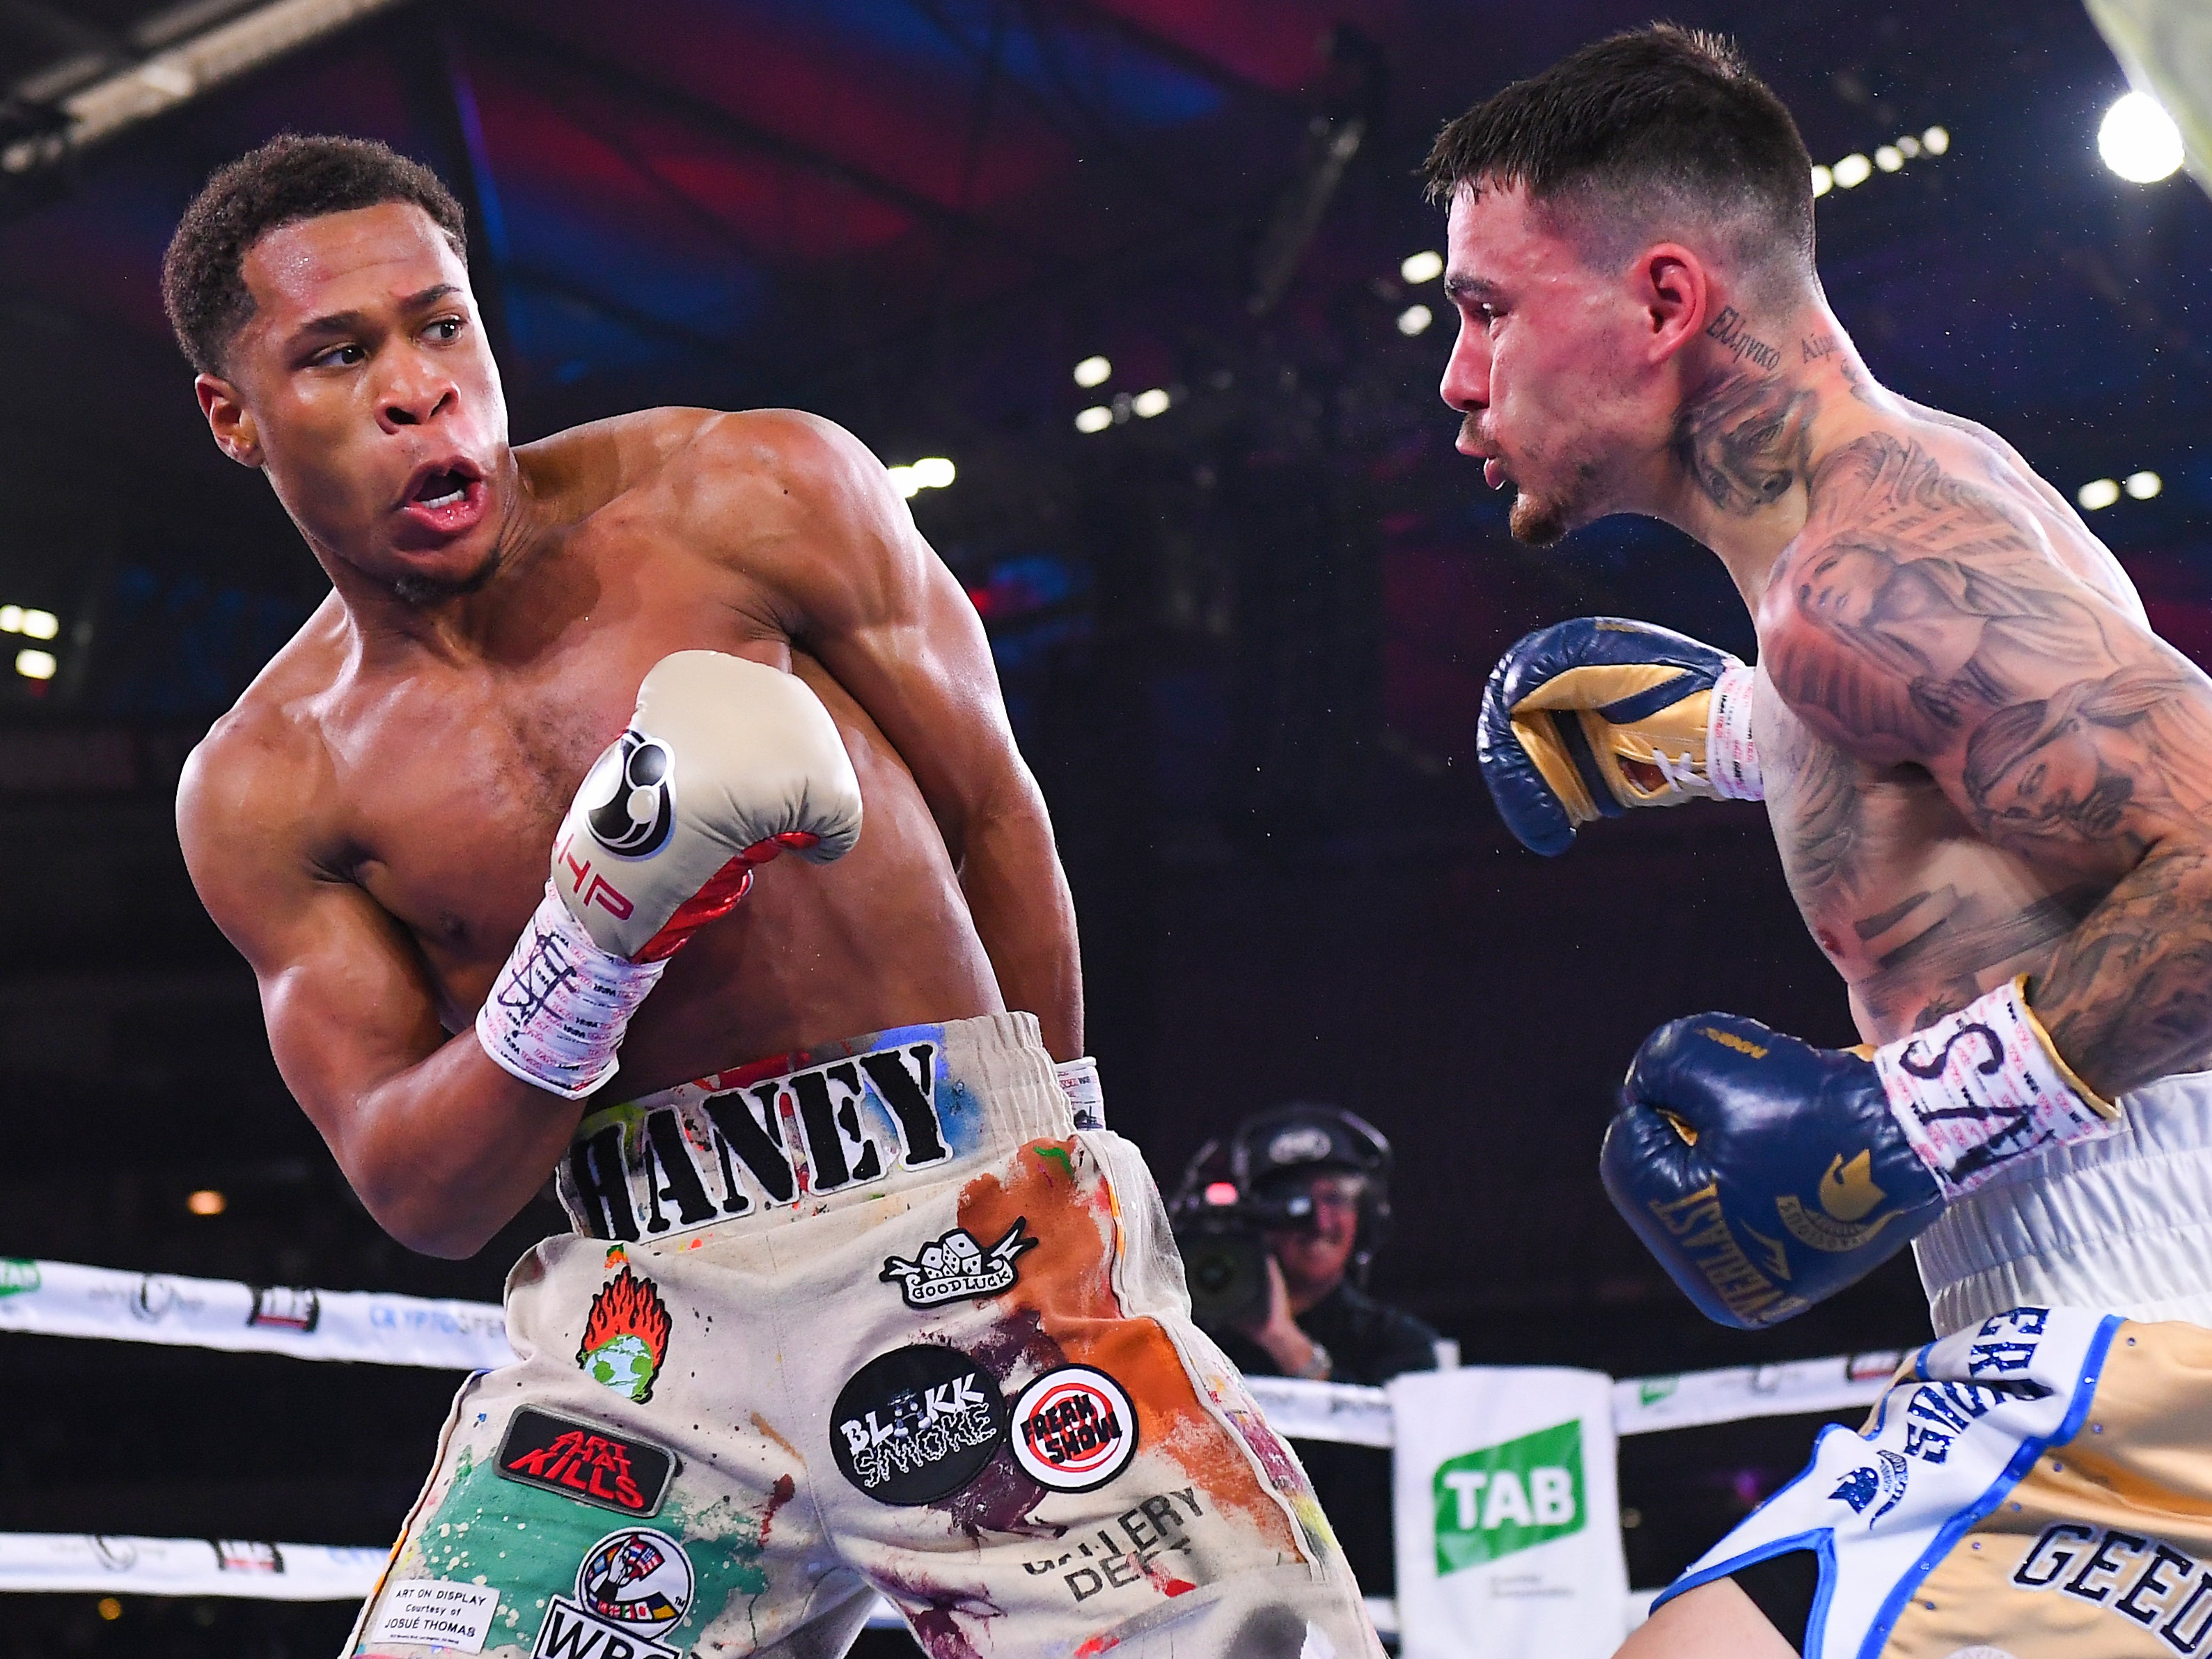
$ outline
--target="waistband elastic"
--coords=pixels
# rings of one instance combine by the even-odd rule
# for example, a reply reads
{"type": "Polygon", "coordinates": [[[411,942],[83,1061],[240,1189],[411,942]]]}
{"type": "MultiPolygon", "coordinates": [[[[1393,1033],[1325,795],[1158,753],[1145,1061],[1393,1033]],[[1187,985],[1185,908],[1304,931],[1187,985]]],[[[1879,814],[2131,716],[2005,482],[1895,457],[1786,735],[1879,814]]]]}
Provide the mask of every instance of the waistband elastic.
{"type": "Polygon", "coordinates": [[[1033,1014],[1012,1012],[885,1030],[760,1061],[629,1102],[595,1106],[585,1115],[557,1174],[558,1194],[577,1232],[648,1245],[709,1225],[746,1227],[792,1219],[957,1173],[963,1164],[1001,1155],[1032,1140],[1066,1138],[1075,1126],[1033,1014]]]}
{"type": "Polygon", "coordinates": [[[2124,1127],[2116,1134],[2057,1148],[1958,1200],[1914,1243],[1936,1332],[1948,1334],[2010,1307],[2025,1304],[2089,1309],[2145,1321],[2184,1320],[2212,1327],[2212,1072],[2168,1077],[2126,1095],[2121,1102],[2124,1127]]]}

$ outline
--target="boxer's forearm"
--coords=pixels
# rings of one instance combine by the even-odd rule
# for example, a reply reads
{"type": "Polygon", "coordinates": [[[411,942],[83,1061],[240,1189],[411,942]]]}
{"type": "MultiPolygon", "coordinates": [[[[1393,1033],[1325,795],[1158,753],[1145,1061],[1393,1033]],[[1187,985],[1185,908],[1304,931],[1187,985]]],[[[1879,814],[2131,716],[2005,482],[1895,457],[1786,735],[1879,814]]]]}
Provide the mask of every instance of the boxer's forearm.
{"type": "Polygon", "coordinates": [[[473,1032],[463,1032],[423,1060],[362,1094],[346,1110],[333,1146],[352,1186],[379,1224],[405,1247],[425,1255],[458,1259],[476,1254],[536,1195],[568,1146],[584,1106],[518,1080],[488,1058],[473,1032]]]}
{"type": "Polygon", "coordinates": [[[2085,1082],[2108,1099],[2157,1078],[2197,1065],[2212,1046],[2212,848],[2190,844],[2155,848],[2093,909],[2059,947],[2049,969],[2030,986],[2030,1002],[2057,1049],[2085,1082]]]}
{"type": "Polygon", "coordinates": [[[1056,1060],[1074,1060],[1085,1052],[1081,974],[1073,901],[1042,800],[1031,785],[1014,806],[979,817],[967,830],[960,876],[979,936],[988,952],[1007,1008],[1036,1013],[1046,1046],[1056,1060]]]}

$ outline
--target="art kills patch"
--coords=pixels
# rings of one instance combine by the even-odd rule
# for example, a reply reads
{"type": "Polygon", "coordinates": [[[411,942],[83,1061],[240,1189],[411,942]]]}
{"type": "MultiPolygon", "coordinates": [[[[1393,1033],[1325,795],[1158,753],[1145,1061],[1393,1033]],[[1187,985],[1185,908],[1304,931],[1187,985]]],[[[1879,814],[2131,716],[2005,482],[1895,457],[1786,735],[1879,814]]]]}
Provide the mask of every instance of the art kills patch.
{"type": "Polygon", "coordinates": [[[678,1651],[651,1638],[680,1621],[691,1603],[695,1581],[691,1565],[681,1545],[665,1532],[635,1528],[609,1534],[594,1545],[580,1566],[575,1583],[575,1600],[553,1595],[532,1650],[534,1659],[675,1659],[678,1651]]]}
{"type": "Polygon", "coordinates": [[[578,1366],[594,1380],[640,1404],[650,1400],[655,1380],[665,1359],[672,1321],[653,1280],[635,1277],[625,1260],[617,1275],[593,1297],[577,1357],[578,1366]]]}
{"type": "Polygon", "coordinates": [[[910,1345],[879,1356],[859,1370],[844,1386],[833,1407],[831,1439],[836,1462],[848,1481],[865,1494],[889,1505],[917,1505],[931,1503],[969,1484],[988,1465],[1006,1435],[1006,1407],[994,1377],[975,1358],[955,1348],[933,1345],[910,1345]]]}
{"type": "Polygon", "coordinates": [[[1039,1242],[1024,1235],[1025,1218],[1018,1218],[1005,1235],[986,1250],[965,1228],[957,1226],[922,1248],[913,1261],[894,1255],[884,1261],[878,1278],[883,1283],[898,1282],[906,1305],[921,1310],[956,1300],[995,1295],[1012,1286],[1018,1279],[1014,1258],[1039,1242]]]}
{"type": "Polygon", "coordinates": [[[516,1411],[497,1451],[496,1468],[501,1477],[583,1503],[641,1517],[654,1514],[664,1501],[678,1463],[669,1450],[644,1441],[612,1433],[603,1427],[567,1419],[530,1407],[516,1411]]]}
{"type": "Polygon", "coordinates": [[[1086,1492],[1105,1485],[1125,1469],[1137,1449],[1137,1419],[1128,1396],[1117,1382],[1102,1371],[1085,1366],[1065,1366],[1043,1374],[1024,1388],[1013,1406],[1012,1435],[1016,1458],[1024,1470],[1045,1487],[1060,1492],[1086,1492]]]}

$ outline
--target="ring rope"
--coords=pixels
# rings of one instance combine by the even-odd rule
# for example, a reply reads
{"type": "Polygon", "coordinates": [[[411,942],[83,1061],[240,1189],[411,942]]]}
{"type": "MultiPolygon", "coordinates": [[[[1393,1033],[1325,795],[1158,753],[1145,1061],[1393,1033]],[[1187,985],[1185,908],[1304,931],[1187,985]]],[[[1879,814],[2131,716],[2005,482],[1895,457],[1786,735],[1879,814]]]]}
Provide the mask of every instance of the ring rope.
{"type": "MultiPolygon", "coordinates": [[[[370,1292],[335,1291],[131,1272],[27,1258],[0,1258],[0,1332],[287,1354],[301,1358],[478,1371],[513,1361],[500,1305],[370,1292]]],[[[88,1592],[295,1601],[360,1601],[371,1592],[389,1556],[386,1549],[288,1543],[55,1534],[0,1534],[0,1592],[88,1592]]],[[[1615,1381],[1614,1428],[1623,1437],[1768,1416],[1833,1412],[1873,1402],[1887,1388],[1905,1355],[1888,1351],[1615,1381]]],[[[1286,1437],[1389,1449],[1397,1437],[1386,1389],[1258,1376],[1245,1380],[1272,1427],[1286,1437]]],[[[1395,1631],[1395,1603],[1369,1597],[1370,1613],[1395,1631]]],[[[870,1623],[898,1621],[886,1605],[879,1605],[870,1623]]]]}

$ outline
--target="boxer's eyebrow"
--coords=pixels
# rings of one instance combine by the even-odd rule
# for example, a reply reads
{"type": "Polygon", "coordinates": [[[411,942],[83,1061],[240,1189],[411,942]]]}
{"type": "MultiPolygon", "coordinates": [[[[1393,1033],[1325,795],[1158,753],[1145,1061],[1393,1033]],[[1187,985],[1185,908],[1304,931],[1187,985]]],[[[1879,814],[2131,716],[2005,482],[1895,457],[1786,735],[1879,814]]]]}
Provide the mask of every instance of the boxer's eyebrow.
{"type": "MultiPolygon", "coordinates": [[[[359,310],[348,310],[319,316],[303,324],[293,331],[293,339],[297,342],[319,334],[343,334],[361,331],[368,320],[368,313],[359,310]]],[[[400,310],[410,313],[421,311],[459,291],[459,285],[441,282],[399,301],[400,310]]]]}
{"type": "Polygon", "coordinates": [[[1448,298],[1455,302],[1468,301],[1492,301],[1501,297],[1503,291],[1498,284],[1487,278],[1460,273],[1447,275],[1444,283],[1444,291],[1448,298]]]}

